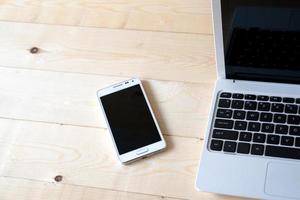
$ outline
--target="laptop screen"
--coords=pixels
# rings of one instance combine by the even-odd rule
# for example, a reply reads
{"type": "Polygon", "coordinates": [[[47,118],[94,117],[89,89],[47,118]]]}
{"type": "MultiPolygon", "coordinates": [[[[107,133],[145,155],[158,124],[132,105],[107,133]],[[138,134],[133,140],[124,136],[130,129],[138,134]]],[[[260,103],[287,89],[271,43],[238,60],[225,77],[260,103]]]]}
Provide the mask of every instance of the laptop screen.
{"type": "Polygon", "coordinates": [[[221,0],[222,23],[225,58],[226,77],[230,79],[236,79],[275,82],[296,83],[300,83],[300,0],[295,0],[221,0]]]}

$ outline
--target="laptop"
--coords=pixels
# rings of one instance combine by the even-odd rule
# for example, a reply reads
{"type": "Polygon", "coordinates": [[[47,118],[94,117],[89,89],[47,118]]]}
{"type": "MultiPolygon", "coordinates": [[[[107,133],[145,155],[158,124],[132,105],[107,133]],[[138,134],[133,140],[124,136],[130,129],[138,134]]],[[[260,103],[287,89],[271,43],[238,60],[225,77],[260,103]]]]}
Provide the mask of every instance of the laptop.
{"type": "Polygon", "coordinates": [[[196,188],[200,191],[204,191],[229,195],[266,199],[300,199],[300,0],[212,0],[217,68],[218,77],[216,84],[211,107],[196,183],[196,188]]]}

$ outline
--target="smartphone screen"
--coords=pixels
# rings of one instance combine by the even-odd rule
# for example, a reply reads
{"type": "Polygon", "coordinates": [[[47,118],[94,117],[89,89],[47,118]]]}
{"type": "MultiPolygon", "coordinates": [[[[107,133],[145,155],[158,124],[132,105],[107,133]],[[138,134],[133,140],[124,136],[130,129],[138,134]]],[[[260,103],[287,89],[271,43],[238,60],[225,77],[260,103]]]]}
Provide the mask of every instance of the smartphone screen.
{"type": "Polygon", "coordinates": [[[101,101],[116,144],[118,151],[120,155],[137,149],[160,141],[162,140],[151,113],[150,109],[149,109],[141,88],[139,84],[125,89],[118,91],[114,93],[103,96],[100,99],[101,101]]]}

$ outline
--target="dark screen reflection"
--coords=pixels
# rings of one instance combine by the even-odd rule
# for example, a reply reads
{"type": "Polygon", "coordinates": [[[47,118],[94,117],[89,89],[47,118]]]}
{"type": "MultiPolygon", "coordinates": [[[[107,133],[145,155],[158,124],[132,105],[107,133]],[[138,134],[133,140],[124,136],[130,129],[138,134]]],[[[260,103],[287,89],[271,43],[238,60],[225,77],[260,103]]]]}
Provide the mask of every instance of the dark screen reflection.
{"type": "Polygon", "coordinates": [[[223,33],[226,71],[227,78],[236,79],[281,82],[296,83],[300,83],[300,1],[295,0],[291,1],[287,0],[264,0],[260,1],[254,0],[249,1],[243,0],[221,0],[223,33]]]}
{"type": "Polygon", "coordinates": [[[105,96],[101,97],[102,104],[108,120],[115,141],[118,149],[119,154],[123,154],[137,149],[154,143],[162,140],[161,138],[147,103],[140,86],[136,85],[131,87],[130,87],[105,96]]]}

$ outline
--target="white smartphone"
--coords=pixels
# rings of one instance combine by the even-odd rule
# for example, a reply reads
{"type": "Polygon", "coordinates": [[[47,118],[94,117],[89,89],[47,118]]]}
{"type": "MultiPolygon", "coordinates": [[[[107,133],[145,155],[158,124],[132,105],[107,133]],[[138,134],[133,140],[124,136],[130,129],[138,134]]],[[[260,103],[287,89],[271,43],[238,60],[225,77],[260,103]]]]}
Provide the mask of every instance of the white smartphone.
{"type": "Polygon", "coordinates": [[[166,144],[152,110],[140,80],[136,78],[124,81],[98,91],[97,94],[100,105],[105,117],[107,125],[120,161],[125,164],[147,156],[166,148],[166,144]]]}

